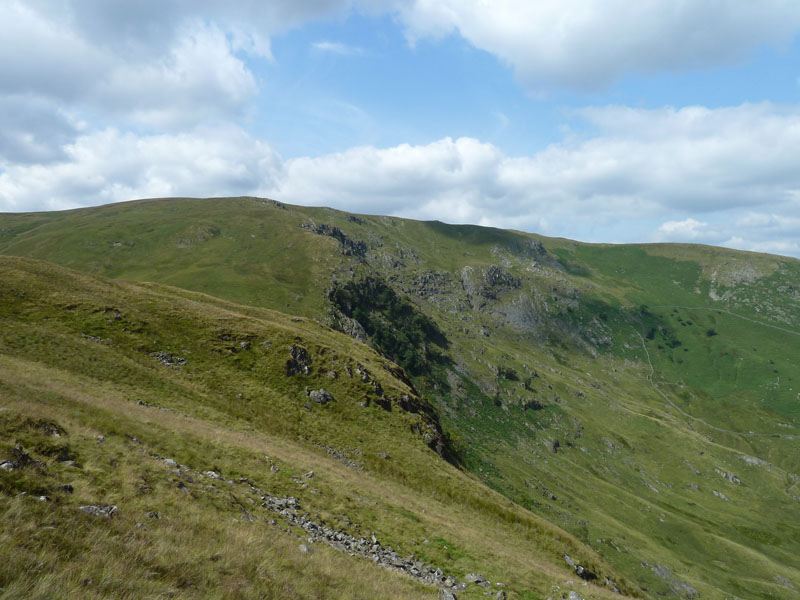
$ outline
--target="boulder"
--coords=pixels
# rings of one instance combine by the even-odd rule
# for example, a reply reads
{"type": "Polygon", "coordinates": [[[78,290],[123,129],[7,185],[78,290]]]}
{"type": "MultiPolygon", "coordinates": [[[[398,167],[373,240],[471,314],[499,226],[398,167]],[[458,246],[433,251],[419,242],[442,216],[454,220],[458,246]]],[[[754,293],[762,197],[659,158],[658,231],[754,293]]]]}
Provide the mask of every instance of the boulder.
{"type": "Polygon", "coordinates": [[[312,364],[311,358],[308,352],[304,347],[296,345],[291,345],[289,349],[291,357],[286,364],[286,372],[287,376],[300,375],[308,375],[312,364]]]}
{"type": "Polygon", "coordinates": [[[115,516],[118,512],[117,506],[113,505],[86,505],[79,507],[79,510],[96,517],[101,517],[110,518],[115,516]]]}
{"type": "Polygon", "coordinates": [[[324,388],[320,388],[319,390],[310,390],[308,393],[309,398],[314,402],[318,403],[323,405],[328,403],[334,401],[333,395],[324,388]]]}

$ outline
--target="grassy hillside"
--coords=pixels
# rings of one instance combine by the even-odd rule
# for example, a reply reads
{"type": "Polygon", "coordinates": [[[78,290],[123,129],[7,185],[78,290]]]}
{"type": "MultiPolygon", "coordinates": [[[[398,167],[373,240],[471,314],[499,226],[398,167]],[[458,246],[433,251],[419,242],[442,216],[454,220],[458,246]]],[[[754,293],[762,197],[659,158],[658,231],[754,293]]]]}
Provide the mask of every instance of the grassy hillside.
{"type": "Polygon", "coordinates": [[[800,522],[799,487],[800,389],[794,391],[800,322],[799,262],[791,259],[698,246],[670,245],[609,246],[584,244],[509,231],[342,213],[328,209],[301,208],[253,198],[143,201],[61,213],[0,216],[0,253],[40,258],[107,277],[156,281],[251,305],[303,315],[352,334],[405,367],[436,413],[456,462],[496,491],[568,532],[638,586],[645,596],[791,598],[800,596],[800,522]]]}
{"type": "MultiPolygon", "coordinates": [[[[333,549],[265,505],[264,498],[296,498],[303,514],[326,527],[375,542],[462,581],[467,573],[479,573],[512,598],[538,598],[555,589],[576,588],[586,598],[618,597],[604,585],[582,585],[562,558],[565,554],[625,590],[636,591],[575,538],[513,504],[442,460],[429,446],[438,424],[396,369],[364,345],[313,322],[158,285],[114,282],[33,260],[0,257],[0,459],[14,465],[0,470],[0,553],[0,596],[5,598],[120,597],[431,598],[438,588],[333,549]],[[309,373],[286,374],[292,346],[307,349],[309,373]],[[306,394],[306,388],[329,390],[334,399],[321,405],[306,394]],[[80,506],[117,507],[113,517],[89,515],[80,506]]],[[[483,597],[484,588],[472,584],[459,597],[483,597]]]]}

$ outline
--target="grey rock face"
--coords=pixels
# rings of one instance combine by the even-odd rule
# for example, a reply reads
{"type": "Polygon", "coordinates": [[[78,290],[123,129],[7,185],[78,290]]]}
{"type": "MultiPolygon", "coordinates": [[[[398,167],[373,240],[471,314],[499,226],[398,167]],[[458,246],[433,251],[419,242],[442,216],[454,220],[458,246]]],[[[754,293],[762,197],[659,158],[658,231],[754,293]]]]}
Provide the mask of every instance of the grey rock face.
{"type": "Polygon", "coordinates": [[[681,598],[685,598],[688,600],[692,600],[699,597],[697,590],[687,583],[675,576],[672,568],[668,566],[658,564],[652,565],[641,562],[642,566],[649,567],[655,575],[667,581],[670,587],[670,591],[675,595],[681,598]]]}
{"type": "Polygon", "coordinates": [[[311,358],[307,350],[301,346],[294,345],[289,347],[291,357],[286,364],[286,372],[287,376],[300,375],[308,375],[312,364],[311,358]]]}
{"type": "Polygon", "coordinates": [[[741,485],[742,483],[738,476],[734,474],[725,471],[719,468],[715,468],[715,472],[725,479],[734,484],[741,485]]]}
{"type": "Polygon", "coordinates": [[[339,315],[339,324],[343,332],[362,342],[367,340],[367,334],[364,328],[358,321],[343,314],[339,315]]]}
{"type": "Polygon", "coordinates": [[[329,225],[324,223],[319,225],[312,224],[302,224],[301,228],[308,230],[316,234],[331,237],[337,240],[340,245],[340,250],[342,254],[348,256],[365,257],[368,248],[365,242],[353,239],[348,236],[338,227],[329,225]]]}
{"type": "Polygon", "coordinates": [[[585,580],[590,581],[597,579],[597,575],[583,566],[576,563],[570,556],[565,554],[564,557],[565,562],[571,567],[573,568],[578,576],[585,580]]]}
{"type": "Polygon", "coordinates": [[[518,289],[521,285],[520,279],[495,264],[487,268],[483,278],[483,287],[481,291],[481,295],[486,298],[495,299],[498,292],[518,289]]]}

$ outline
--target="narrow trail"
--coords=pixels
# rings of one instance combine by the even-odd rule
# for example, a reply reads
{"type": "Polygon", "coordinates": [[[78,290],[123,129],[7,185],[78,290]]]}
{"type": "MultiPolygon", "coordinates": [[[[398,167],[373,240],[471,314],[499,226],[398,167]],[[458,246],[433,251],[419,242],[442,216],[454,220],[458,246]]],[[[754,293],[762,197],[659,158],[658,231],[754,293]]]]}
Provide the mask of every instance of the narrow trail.
{"type": "Polygon", "coordinates": [[[658,386],[654,380],[655,369],[652,363],[651,358],[644,339],[640,333],[634,329],[635,333],[639,338],[646,356],[650,371],[647,378],[654,390],[674,409],[682,415],[687,418],[702,424],[709,429],[723,433],[753,438],[769,438],[792,439],[800,439],[798,435],[775,433],[742,432],[723,428],[713,425],[704,420],[689,413],[673,402],[658,386]]]}
{"type": "Polygon", "coordinates": [[[676,308],[686,310],[698,311],[719,312],[766,327],[774,329],[797,336],[800,336],[800,332],[789,329],[747,317],[724,309],[708,307],[693,307],[674,305],[657,305],[650,308],[676,308]]]}
{"type": "MultiPolygon", "coordinates": [[[[634,328],[635,332],[639,338],[646,356],[650,371],[647,378],[654,390],[674,409],[680,414],[689,419],[697,422],[714,431],[751,438],[767,438],[800,439],[800,436],[790,434],[743,432],[726,429],[711,424],[701,418],[692,415],[674,403],[658,386],[654,380],[655,370],[643,336],[634,328]]],[[[779,330],[790,334],[800,336],[800,332],[795,331],[749,318],[724,309],[704,307],[691,307],[672,305],[659,305],[651,308],[677,308],[688,310],[715,312],[723,313],[744,320],[766,327],[779,330]]],[[[790,482],[784,489],[784,493],[794,499],[799,500],[790,491],[800,480],[796,475],[786,472],[790,482]]],[[[730,449],[734,452],[744,455],[741,451],[730,449]]]]}

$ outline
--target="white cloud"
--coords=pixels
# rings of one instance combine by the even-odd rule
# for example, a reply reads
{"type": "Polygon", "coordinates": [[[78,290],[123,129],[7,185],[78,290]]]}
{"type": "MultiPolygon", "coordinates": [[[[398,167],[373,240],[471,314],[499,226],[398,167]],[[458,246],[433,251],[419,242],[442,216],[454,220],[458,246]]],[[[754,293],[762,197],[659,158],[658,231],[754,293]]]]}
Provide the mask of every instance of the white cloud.
{"type": "MultiPolygon", "coordinates": [[[[596,132],[592,138],[572,137],[529,156],[509,157],[492,145],[471,138],[445,139],[423,146],[402,145],[391,148],[356,147],[341,153],[288,160],[280,185],[269,191],[287,201],[303,204],[327,204],[352,210],[403,214],[423,218],[441,218],[525,228],[550,224],[547,232],[559,235],[615,226],[616,222],[643,223],[674,221],[673,215],[694,219],[696,239],[720,241],[725,238],[699,227],[699,216],[772,206],[800,206],[800,176],[795,157],[800,156],[800,106],[782,107],[767,103],[712,110],[705,108],[642,110],[614,106],[585,109],[576,114],[596,132]]],[[[662,229],[658,235],[680,233],[662,229]]]]}
{"type": "Polygon", "coordinates": [[[603,87],[630,72],[647,73],[700,68],[730,63],[739,59],[758,44],[787,44],[800,28],[800,4],[792,0],[763,0],[759,3],[721,0],[554,0],[493,0],[399,0],[397,7],[411,41],[457,32],[477,48],[488,51],[514,67],[520,81],[531,90],[538,91],[559,87],[590,90],[603,87]]]}
{"type": "Polygon", "coordinates": [[[167,128],[190,126],[211,118],[230,118],[241,114],[252,101],[257,91],[253,76],[235,54],[234,43],[240,43],[217,28],[197,22],[187,22],[174,31],[163,54],[144,54],[118,41],[119,47],[100,46],[95,40],[80,37],[66,23],[15,2],[0,3],[0,98],[24,95],[34,98],[40,105],[57,104],[74,111],[87,106],[92,112],[167,128]]]}
{"type": "Polygon", "coordinates": [[[668,221],[663,223],[656,232],[656,239],[660,241],[683,242],[687,242],[708,241],[712,238],[718,237],[718,234],[709,228],[709,223],[697,220],[691,217],[681,221],[668,221]]]}
{"type": "Polygon", "coordinates": [[[755,241],[750,239],[746,239],[739,236],[735,236],[719,244],[719,245],[730,248],[749,251],[800,257],[800,245],[797,241],[784,239],[780,240],[755,241]]]}
{"type": "Polygon", "coordinates": [[[800,257],[800,207],[794,202],[794,206],[782,207],[787,212],[795,213],[791,215],[781,215],[772,213],[747,212],[732,221],[730,228],[731,233],[728,239],[720,240],[720,245],[739,249],[791,255],[800,257]]]}
{"type": "Polygon", "coordinates": [[[258,91],[255,79],[243,60],[243,55],[271,59],[269,36],[307,21],[340,12],[350,5],[349,0],[311,0],[299,3],[288,0],[276,0],[260,3],[222,3],[210,0],[111,2],[104,0],[3,0],[0,4],[0,97],[28,95],[43,104],[56,103],[69,112],[87,112],[106,124],[121,119],[153,127],[173,130],[190,128],[205,121],[237,118],[249,109],[258,91]]]}
{"type": "Polygon", "coordinates": [[[112,129],[88,133],[64,149],[69,159],[52,166],[34,165],[16,165],[7,167],[0,175],[0,211],[57,210],[147,197],[240,195],[251,192],[273,180],[281,166],[279,157],[267,145],[252,138],[239,128],[225,127],[210,129],[198,129],[188,133],[141,136],[112,129]]]}
{"type": "Polygon", "coordinates": [[[254,98],[257,92],[255,80],[242,61],[233,54],[231,44],[225,34],[217,28],[196,24],[183,28],[183,34],[166,56],[149,63],[120,64],[110,71],[91,93],[93,100],[143,123],[165,129],[181,128],[222,116],[228,118],[240,115],[254,98]]]}
{"type": "Polygon", "coordinates": [[[579,238],[721,243],[738,235],[757,247],[771,240],[800,238],[800,172],[794,167],[800,152],[800,106],[781,107],[765,103],[713,110],[705,108],[642,110],[614,106],[585,109],[576,113],[596,131],[594,137],[573,139],[549,146],[531,156],[509,157],[492,145],[471,138],[445,139],[423,146],[402,145],[385,149],[362,147],[319,157],[288,160],[278,184],[267,192],[287,202],[330,205],[349,210],[517,228],[579,238]],[[752,216],[768,208],[784,216],[752,216]]]}
{"type": "Polygon", "coordinates": [[[364,54],[364,49],[359,47],[338,42],[327,41],[323,40],[312,44],[313,49],[319,52],[338,55],[341,56],[352,56],[364,54]]]}
{"type": "Polygon", "coordinates": [[[287,200],[305,204],[327,204],[344,205],[356,210],[369,211],[371,207],[379,207],[386,212],[393,213],[403,209],[424,210],[424,205],[443,196],[452,196],[455,201],[468,189],[483,191],[485,182],[492,179],[496,166],[503,156],[495,147],[466,137],[455,141],[447,138],[425,146],[413,146],[404,144],[391,148],[358,147],[347,151],[315,158],[298,158],[287,161],[283,179],[274,192],[287,200]]]}
{"type": "Polygon", "coordinates": [[[138,135],[112,129],[74,133],[76,139],[62,147],[64,157],[51,165],[7,164],[0,178],[0,211],[56,209],[144,197],[183,195],[265,195],[290,203],[333,206],[344,210],[499,226],[588,240],[655,241],[690,241],[799,254],[793,250],[800,235],[800,172],[794,167],[800,152],[800,107],[762,104],[716,109],[701,108],[642,110],[615,106],[588,108],[575,113],[595,131],[592,137],[571,137],[529,156],[508,156],[495,146],[472,138],[446,138],[423,145],[403,144],[389,148],[357,147],[338,153],[282,160],[269,146],[236,127],[195,128],[180,134],[138,135]]]}
{"type": "MultiPolygon", "coordinates": [[[[790,0],[764,0],[758,4],[720,0],[647,0],[633,4],[624,0],[498,0],[490,3],[483,0],[274,0],[267,2],[219,2],[212,0],[110,2],[103,0],[5,0],[0,3],[0,94],[37,94],[54,101],[87,105],[95,111],[122,110],[150,125],[191,126],[211,114],[234,117],[246,109],[256,93],[254,80],[240,55],[271,58],[270,36],[300,25],[356,9],[376,14],[396,14],[411,40],[457,32],[476,47],[492,53],[514,67],[521,82],[533,91],[563,86],[588,89],[600,87],[627,73],[667,71],[721,64],[740,58],[755,45],[788,42],[800,27],[800,5],[790,0]]],[[[349,55],[363,53],[363,48],[323,39],[313,46],[318,51],[349,55]]]]}
{"type": "Polygon", "coordinates": [[[36,11],[32,5],[9,0],[0,3],[0,94],[40,94],[68,101],[81,97],[85,88],[96,76],[112,66],[113,61],[99,49],[77,35],[66,22],[51,18],[36,11]]]}
{"type": "MultiPolygon", "coordinates": [[[[64,23],[78,36],[94,46],[111,49],[114,54],[130,58],[157,57],[174,45],[176,34],[185,23],[199,20],[216,25],[236,38],[236,47],[269,58],[269,36],[313,20],[328,17],[346,10],[351,4],[351,0],[271,0],[267,2],[220,2],[216,0],[138,0],[134,2],[110,2],[106,0],[26,0],[25,4],[38,14],[51,16],[54,22],[64,23]]],[[[5,0],[13,4],[19,0],[5,0]]]]}
{"type": "Polygon", "coordinates": [[[75,140],[83,125],[51,103],[40,98],[27,95],[0,96],[0,168],[6,163],[21,163],[26,164],[35,163],[46,164],[66,158],[63,147],[75,140]]]}

